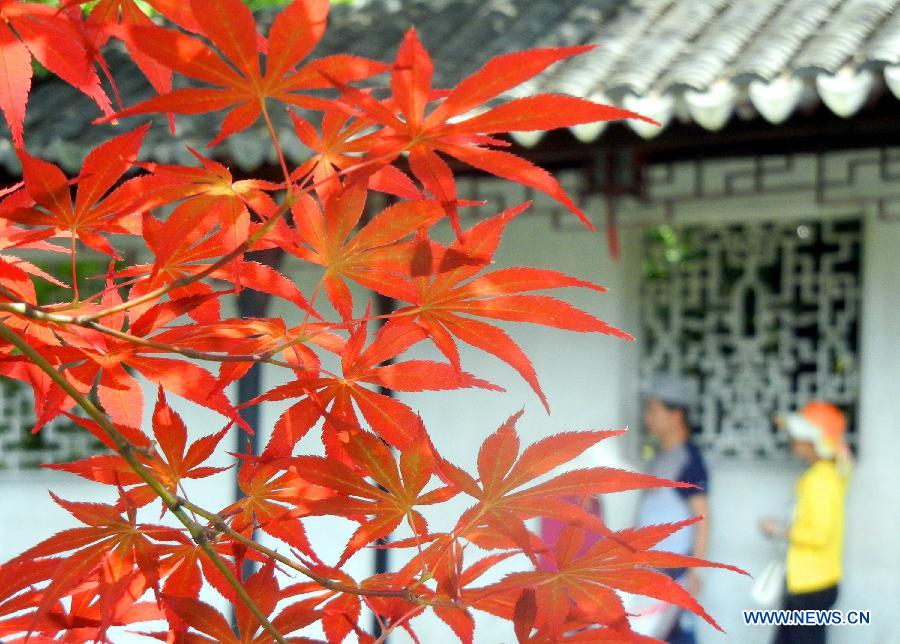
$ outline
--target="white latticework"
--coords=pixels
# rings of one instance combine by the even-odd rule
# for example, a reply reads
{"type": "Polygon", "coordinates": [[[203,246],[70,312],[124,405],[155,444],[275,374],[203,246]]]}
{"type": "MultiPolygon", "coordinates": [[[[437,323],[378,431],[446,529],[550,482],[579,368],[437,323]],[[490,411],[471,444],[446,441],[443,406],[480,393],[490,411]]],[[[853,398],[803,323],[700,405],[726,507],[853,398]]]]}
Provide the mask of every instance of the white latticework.
{"type": "Polygon", "coordinates": [[[859,385],[857,350],[860,296],[861,224],[856,218],[807,222],[750,223],[694,226],[669,231],[669,248],[661,239],[648,236],[645,242],[645,273],[641,297],[642,325],[644,338],[641,377],[646,384],[657,372],[678,372],[693,381],[698,395],[692,421],[698,431],[697,442],[715,455],[745,457],[769,456],[784,452],[785,437],[774,430],[773,414],[797,408],[811,399],[825,399],[842,406],[853,420],[859,385]],[[678,246],[674,256],[670,252],[673,238],[678,246]]]}
{"type": "Polygon", "coordinates": [[[31,388],[16,381],[4,379],[0,383],[0,409],[2,413],[0,420],[0,470],[23,470],[36,468],[45,463],[67,462],[104,451],[103,445],[87,431],[65,417],[59,417],[43,426],[38,433],[32,435],[31,430],[35,423],[34,403],[31,388]]]}

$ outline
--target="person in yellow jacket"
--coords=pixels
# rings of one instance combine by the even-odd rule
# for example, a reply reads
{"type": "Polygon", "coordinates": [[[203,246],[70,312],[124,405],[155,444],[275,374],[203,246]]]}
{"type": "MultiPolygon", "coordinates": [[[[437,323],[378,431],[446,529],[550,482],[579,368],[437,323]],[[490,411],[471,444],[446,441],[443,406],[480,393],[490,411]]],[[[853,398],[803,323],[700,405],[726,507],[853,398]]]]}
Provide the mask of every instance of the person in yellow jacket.
{"type": "MultiPolygon", "coordinates": [[[[851,462],[850,454],[844,439],[847,423],[844,415],[835,405],[817,400],[808,404],[797,413],[787,415],[782,422],[791,439],[792,452],[810,465],[796,484],[796,501],[791,526],[783,526],[771,519],[762,520],[760,528],[769,536],[782,537],[788,541],[786,568],[786,590],[783,608],[789,610],[828,610],[835,604],[842,575],[841,560],[844,526],[844,501],[851,462]]],[[[824,625],[782,624],[776,633],[775,644],[823,644],[826,638],[824,625]]]]}

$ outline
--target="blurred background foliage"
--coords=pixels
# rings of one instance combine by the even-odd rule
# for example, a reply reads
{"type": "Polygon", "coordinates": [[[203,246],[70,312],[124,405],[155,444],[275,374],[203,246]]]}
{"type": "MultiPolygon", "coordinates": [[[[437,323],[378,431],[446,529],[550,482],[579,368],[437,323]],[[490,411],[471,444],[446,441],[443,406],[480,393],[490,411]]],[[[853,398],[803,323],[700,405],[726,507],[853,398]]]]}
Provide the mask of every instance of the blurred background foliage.
{"type": "Polygon", "coordinates": [[[645,279],[652,280],[668,280],[671,276],[673,271],[698,255],[698,249],[693,241],[689,230],[678,230],[668,225],[661,225],[648,229],[645,234],[645,244],[646,251],[642,267],[645,279]]]}

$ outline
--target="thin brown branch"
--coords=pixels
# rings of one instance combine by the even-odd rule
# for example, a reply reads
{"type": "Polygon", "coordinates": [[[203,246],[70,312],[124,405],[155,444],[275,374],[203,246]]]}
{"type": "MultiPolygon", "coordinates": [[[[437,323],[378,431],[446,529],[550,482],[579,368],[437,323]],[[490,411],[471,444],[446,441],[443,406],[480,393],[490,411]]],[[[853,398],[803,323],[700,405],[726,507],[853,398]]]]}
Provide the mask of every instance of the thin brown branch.
{"type": "MultiPolygon", "coordinates": [[[[272,358],[280,351],[269,350],[255,354],[224,354],[198,351],[193,349],[155,341],[111,328],[94,321],[86,320],[76,316],[70,316],[43,311],[32,305],[19,301],[7,303],[0,302],[0,310],[36,320],[65,326],[70,325],[88,328],[133,344],[169,353],[175,353],[194,359],[216,362],[259,362],[295,370],[306,370],[304,366],[290,363],[272,358]]],[[[10,298],[16,296],[0,284],[0,295],[10,298]]]]}
{"type": "Polygon", "coordinates": [[[291,180],[290,175],[282,148],[270,117],[264,97],[261,97],[261,111],[276,152],[286,185],[290,185],[291,180]]]}
{"type": "Polygon", "coordinates": [[[76,240],[76,232],[74,227],[71,232],[71,244],[70,248],[71,260],[71,267],[70,265],[73,293],[73,303],[77,303],[79,300],[79,293],[77,269],[76,240]]]}
{"type": "Polygon", "coordinates": [[[382,632],[374,644],[382,644],[387,641],[387,637],[398,627],[401,626],[422,611],[422,606],[415,606],[406,613],[396,620],[390,623],[382,632]]]}
{"type": "Polygon", "coordinates": [[[451,607],[456,604],[441,601],[429,600],[414,594],[408,589],[391,590],[387,589],[368,589],[339,583],[325,577],[271,549],[256,542],[230,527],[220,515],[208,511],[184,498],[179,498],[180,504],[208,521],[212,527],[235,541],[271,558],[306,576],[324,588],[336,592],[374,597],[399,598],[421,606],[451,607]]]}

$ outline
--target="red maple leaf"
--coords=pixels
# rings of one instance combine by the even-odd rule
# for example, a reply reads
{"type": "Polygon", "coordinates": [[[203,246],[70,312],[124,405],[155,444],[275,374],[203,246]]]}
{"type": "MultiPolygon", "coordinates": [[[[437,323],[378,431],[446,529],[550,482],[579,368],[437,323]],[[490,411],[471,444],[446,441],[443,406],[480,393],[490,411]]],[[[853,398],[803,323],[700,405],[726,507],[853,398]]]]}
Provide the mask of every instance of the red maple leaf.
{"type": "MultiPolygon", "coordinates": [[[[148,248],[156,254],[157,262],[152,264],[134,264],[116,272],[114,276],[129,278],[133,284],[129,294],[133,300],[159,288],[168,286],[170,297],[177,298],[208,296],[206,300],[187,312],[195,321],[208,325],[219,322],[221,313],[218,298],[227,292],[217,291],[209,283],[198,280],[181,286],[173,284],[178,280],[208,272],[214,262],[229,251],[221,236],[215,234],[203,237],[202,227],[196,227],[174,242],[163,231],[164,225],[151,215],[145,214],[143,221],[143,236],[148,248]]],[[[314,316],[318,315],[294,283],[272,267],[261,263],[235,258],[232,262],[209,273],[209,278],[229,282],[236,288],[247,288],[283,298],[314,316]]],[[[151,308],[152,302],[131,307],[130,314],[134,320],[151,308]]]]}
{"type": "Polygon", "coordinates": [[[362,217],[366,202],[367,188],[364,182],[352,182],[326,199],[324,214],[311,197],[299,197],[292,208],[296,229],[294,244],[281,244],[287,251],[309,262],[326,267],[322,283],[331,303],[345,321],[353,317],[353,298],[344,280],[349,279],[391,298],[406,293],[403,276],[433,274],[444,262],[443,247],[425,238],[409,238],[445,216],[438,202],[425,200],[403,201],[378,213],[357,232],[352,234],[362,217]]]}
{"type": "MultiPolygon", "coordinates": [[[[188,625],[197,630],[200,634],[189,634],[187,642],[212,642],[216,644],[263,644],[272,640],[272,636],[266,632],[243,601],[235,602],[235,617],[238,634],[234,632],[228,620],[211,606],[194,598],[167,595],[163,595],[164,602],[188,625]]],[[[274,567],[270,561],[243,583],[252,600],[264,615],[269,616],[275,612],[276,605],[288,595],[280,588],[274,576],[274,567]]],[[[315,602],[301,600],[282,609],[271,620],[273,627],[283,635],[288,635],[318,620],[321,616],[314,606],[315,602]]],[[[166,641],[167,633],[153,633],[152,637],[166,641]]]]}
{"type": "Polygon", "coordinates": [[[458,235],[462,234],[456,215],[457,198],[454,178],[449,166],[436,152],[442,153],[486,172],[542,191],[573,211],[592,229],[593,225],[549,173],[517,155],[490,148],[503,143],[484,135],[511,131],[548,130],[592,122],[634,118],[650,120],[632,112],[570,96],[546,94],[514,99],[478,115],[452,123],[447,121],[478,107],[541,72],[554,63],[590,50],[592,46],[540,49],[517,52],[492,58],[478,71],[464,79],[445,95],[444,101],[426,115],[426,107],[432,99],[433,63],[414,30],[409,29],[399,49],[392,69],[391,84],[394,100],[385,105],[366,93],[348,86],[338,78],[331,79],[348,101],[368,118],[385,127],[356,144],[366,143],[369,156],[382,158],[408,151],[410,169],[432,195],[443,203],[458,235]]]}
{"type": "Polygon", "coordinates": [[[354,402],[372,429],[390,444],[402,450],[419,436],[420,421],[414,412],[404,403],[363,386],[369,384],[399,391],[441,390],[476,387],[498,390],[496,386],[456,369],[451,365],[427,360],[411,360],[380,366],[426,337],[422,329],[409,325],[387,324],[379,330],[371,344],[363,350],[366,337],[365,324],[355,328],[341,354],[342,375],[319,375],[300,372],[296,380],[277,387],[251,401],[255,403],[301,397],[300,401],[288,408],[276,422],[272,437],[264,453],[277,456],[287,455],[299,439],[324,415],[323,441],[330,456],[347,460],[346,446],[360,426],[353,407],[354,402]]]}
{"type": "Polygon", "coordinates": [[[315,484],[300,474],[298,468],[290,464],[271,463],[255,458],[248,457],[243,460],[238,476],[238,484],[243,495],[239,500],[223,509],[220,515],[230,517],[232,528],[250,537],[256,526],[268,534],[284,542],[308,556],[315,562],[319,561],[310,544],[300,518],[309,514],[310,507],[318,500],[332,496],[332,491],[315,484]]]}
{"type": "MultiPolygon", "coordinates": [[[[66,369],[65,374],[79,390],[89,391],[96,380],[98,397],[104,410],[116,424],[135,428],[140,427],[144,399],[141,385],[124,367],[131,367],[150,381],[197,404],[207,407],[240,424],[246,426],[223,392],[215,388],[215,378],[207,371],[194,363],[159,356],[163,351],[154,347],[132,343],[131,339],[117,337],[95,329],[79,327],[64,327],[57,331],[76,353],[75,364],[66,369]]],[[[155,305],[128,326],[128,333],[135,337],[152,339],[152,333],[197,303],[195,297],[155,305]]],[[[120,312],[102,317],[100,321],[109,328],[118,331],[125,327],[125,313],[120,312]]],[[[100,310],[120,305],[122,301],[115,288],[107,291],[102,301],[100,310]]],[[[84,306],[76,311],[95,312],[98,306],[84,306]]]]}
{"type": "Polygon", "coordinates": [[[322,457],[302,456],[291,460],[307,481],[335,491],[336,495],[310,504],[310,514],[344,516],[358,520],[361,524],[351,537],[336,566],[340,567],[353,554],[366,545],[389,534],[405,521],[416,535],[423,536],[428,533],[427,522],[414,507],[444,502],[457,494],[453,487],[444,487],[422,493],[436,471],[436,462],[432,447],[424,432],[424,427],[420,427],[420,436],[401,450],[398,464],[389,447],[378,437],[367,432],[356,433],[345,446],[359,472],[341,462],[322,457]],[[370,477],[375,484],[367,482],[364,477],[370,477]]]}
{"type": "Polygon", "coordinates": [[[482,265],[490,262],[497,249],[504,227],[529,206],[527,202],[475,225],[449,247],[450,256],[471,257],[469,265],[464,264],[431,277],[416,278],[406,288],[402,283],[394,286],[390,294],[397,299],[410,302],[411,306],[398,309],[398,314],[414,314],[397,318],[398,323],[416,323],[427,333],[441,352],[455,365],[459,365],[459,354],[453,336],[512,365],[531,386],[549,412],[549,406],[530,361],[520,347],[500,328],[472,317],[531,323],[580,332],[597,332],[632,339],[628,334],[560,300],[549,296],[524,294],[529,291],[566,287],[586,288],[601,292],[606,290],[601,286],[554,271],[527,267],[516,267],[497,270],[477,276],[482,265]]]}
{"type": "Polygon", "coordinates": [[[478,501],[458,519],[455,533],[464,537],[470,531],[484,526],[496,534],[506,537],[528,554],[533,553],[533,538],[523,522],[528,519],[542,516],[590,528],[603,534],[611,534],[600,519],[564,497],[601,494],[652,487],[689,487],[688,484],[674,482],[643,474],[605,467],[572,470],[528,487],[537,478],[570,461],[599,441],[624,433],[620,431],[568,432],[547,437],[530,446],[519,456],[520,442],[514,426],[523,412],[519,412],[511,417],[493,434],[484,441],[478,453],[478,481],[459,468],[445,461],[441,465],[441,472],[446,480],[478,501]]]}
{"type": "MultiPolygon", "coordinates": [[[[367,119],[356,119],[348,123],[352,115],[337,109],[326,109],[323,115],[320,135],[309,122],[289,111],[296,133],[301,142],[315,152],[309,159],[297,167],[291,174],[292,181],[312,181],[316,192],[323,199],[342,188],[339,172],[360,163],[359,156],[355,155],[361,151],[356,139],[370,124],[367,119]]],[[[384,165],[373,172],[369,180],[369,188],[407,199],[419,199],[424,197],[407,175],[393,165],[384,165]]]]}
{"type": "MultiPolygon", "coordinates": [[[[157,92],[161,94],[169,92],[172,87],[172,71],[144,53],[135,41],[133,33],[129,27],[136,26],[153,26],[153,22],[135,0],[100,0],[91,7],[83,26],[94,32],[90,34],[90,46],[95,51],[99,50],[111,36],[118,38],[124,43],[131,58],[157,92]]],[[[187,30],[196,31],[200,28],[187,3],[176,0],[145,0],[145,2],[167,19],[187,30]]],[[[62,6],[72,5],[78,12],[82,3],[78,0],[70,0],[62,6]]]]}
{"type": "Polygon", "coordinates": [[[748,573],[733,566],[702,560],[694,557],[650,549],[667,536],[698,519],[678,523],[658,525],[616,532],[613,538],[603,539],[584,549],[584,529],[570,526],[563,531],[551,555],[552,568],[512,573],[501,581],[464,594],[475,607],[497,614],[508,614],[511,606],[516,613],[523,602],[534,602],[532,622],[537,629],[552,637],[561,637],[566,631],[600,623],[626,640],[632,634],[625,610],[617,590],[653,597],[694,612],[721,631],[718,625],[680,584],[653,568],[714,567],[727,569],[743,574],[748,573]],[[530,591],[531,600],[524,591],[530,591]]]}
{"type": "Polygon", "coordinates": [[[82,25],[67,13],[50,5],[12,0],[1,0],[0,5],[0,106],[9,125],[16,148],[23,148],[23,123],[33,73],[31,61],[33,57],[45,67],[95,101],[105,115],[113,113],[109,100],[103,91],[93,63],[93,53],[87,47],[82,25]]]}
{"type": "Polygon", "coordinates": [[[178,73],[214,86],[210,87],[176,89],[118,112],[117,117],[156,112],[186,114],[196,114],[229,109],[216,138],[207,145],[212,146],[255,123],[263,113],[268,98],[305,108],[323,108],[329,104],[326,100],[297,93],[302,91],[326,87],[330,84],[319,72],[324,71],[347,82],[363,79],[386,70],[383,64],[354,56],[338,55],[318,59],[297,70],[297,66],[314,48],[323,34],[329,6],[328,0],[295,0],[276,17],[269,32],[265,70],[261,69],[256,23],[250,10],[241,0],[190,0],[191,11],[199,26],[198,33],[214,44],[221,56],[201,40],[177,31],[154,26],[135,26],[128,28],[134,43],[146,55],[178,73]]]}
{"type": "MultiPolygon", "coordinates": [[[[150,449],[149,441],[141,441],[137,446],[143,449],[136,456],[172,494],[179,494],[179,482],[183,479],[199,479],[224,471],[229,468],[203,466],[204,462],[209,458],[227,431],[229,425],[216,433],[199,438],[187,447],[187,429],[182,419],[167,403],[163,391],[160,387],[152,419],[153,435],[159,448],[149,457],[144,454],[150,449]]],[[[158,497],[155,493],[120,455],[94,455],[72,463],[44,465],[48,468],[71,472],[100,483],[129,488],[125,494],[136,506],[146,505],[158,497]]]]}
{"type": "Polygon", "coordinates": [[[140,219],[136,210],[132,209],[133,195],[129,184],[114,187],[133,164],[149,125],[145,125],[130,132],[108,140],[90,152],[85,159],[79,176],[75,180],[78,188],[73,202],[68,180],[60,169],[52,163],[33,157],[24,150],[18,150],[25,180],[25,189],[33,204],[22,205],[21,199],[8,198],[9,204],[3,202],[3,217],[18,223],[42,227],[69,234],[95,250],[117,258],[118,254],[103,235],[108,233],[138,234],[140,230],[140,219]]]}
{"type": "Polygon", "coordinates": [[[220,254],[231,251],[247,239],[251,224],[250,209],[263,219],[268,217],[278,208],[266,191],[279,189],[279,185],[269,182],[250,179],[235,181],[229,169],[222,164],[204,157],[191,148],[187,148],[200,163],[201,167],[144,163],[138,165],[150,173],[138,179],[134,184],[141,193],[140,210],[148,210],[176,202],[180,203],[157,230],[145,228],[144,235],[150,234],[154,239],[157,271],[165,271],[173,257],[189,248],[217,229],[217,239],[221,246],[220,254]]]}
{"type": "Polygon", "coordinates": [[[51,560],[55,564],[43,580],[50,583],[42,589],[35,611],[28,616],[36,624],[42,622],[60,598],[73,594],[85,580],[94,579],[100,584],[94,592],[102,598],[106,596],[118,597],[121,593],[118,583],[132,584],[135,571],[145,580],[147,586],[157,588],[159,580],[159,564],[156,553],[160,542],[182,542],[186,539],[179,531],[168,527],[137,523],[133,506],[124,518],[119,507],[103,504],[66,501],[50,493],[54,501],[73,515],[83,526],[62,531],[25,551],[4,565],[14,567],[24,562],[51,560]]]}
{"type": "MultiPolygon", "coordinates": [[[[63,641],[103,641],[110,626],[120,626],[161,619],[166,617],[155,602],[147,601],[140,602],[136,601],[146,590],[146,581],[141,575],[135,573],[116,582],[111,590],[101,594],[93,584],[87,582],[85,590],[72,592],[67,602],[57,601],[42,615],[36,616],[34,612],[20,614],[0,621],[0,637],[11,637],[19,633],[31,633],[26,641],[35,642],[62,641],[57,639],[60,634],[64,635],[63,641]]],[[[18,608],[40,604],[41,590],[33,590],[29,593],[16,597],[18,608]]],[[[16,638],[4,640],[8,642],[18,642],[26,640],[16,638]]],[[[29,561],[29,566],[36,565],[29,561]]]]}

